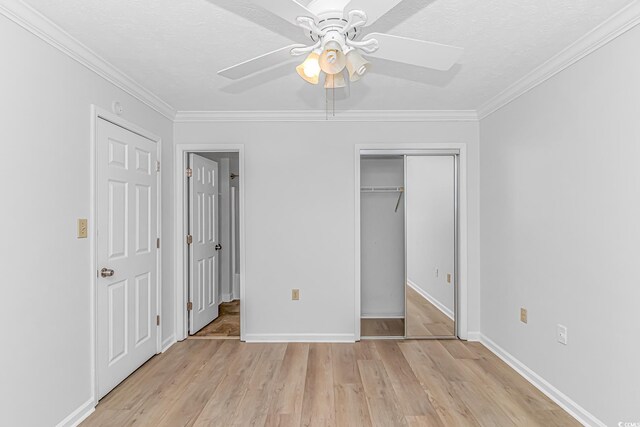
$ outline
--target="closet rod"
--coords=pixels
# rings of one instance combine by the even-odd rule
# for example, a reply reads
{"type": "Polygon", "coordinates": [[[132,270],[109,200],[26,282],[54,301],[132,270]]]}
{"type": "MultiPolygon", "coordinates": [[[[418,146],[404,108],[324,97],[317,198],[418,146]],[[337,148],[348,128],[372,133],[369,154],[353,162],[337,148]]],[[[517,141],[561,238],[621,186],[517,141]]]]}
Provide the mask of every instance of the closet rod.
{"type": "Polygon", "coordinates": [[[366,193],[390,192],[404,192],[404,187],[379,186],[369,186],[365,187],[361,187],[361,192],[366,193]]]}

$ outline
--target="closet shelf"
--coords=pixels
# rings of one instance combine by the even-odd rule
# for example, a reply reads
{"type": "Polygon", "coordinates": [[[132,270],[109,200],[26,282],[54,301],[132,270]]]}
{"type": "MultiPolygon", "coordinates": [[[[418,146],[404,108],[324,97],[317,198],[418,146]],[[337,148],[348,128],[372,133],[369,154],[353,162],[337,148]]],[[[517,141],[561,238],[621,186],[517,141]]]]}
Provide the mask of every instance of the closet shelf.
{"type": "Polygon", "coordinates": [[[361,187],[361,192],[364,193],[368,193],[399,192],[404,192],[404,187],[392,186],[364,186],[366,187],[361,187]]]}

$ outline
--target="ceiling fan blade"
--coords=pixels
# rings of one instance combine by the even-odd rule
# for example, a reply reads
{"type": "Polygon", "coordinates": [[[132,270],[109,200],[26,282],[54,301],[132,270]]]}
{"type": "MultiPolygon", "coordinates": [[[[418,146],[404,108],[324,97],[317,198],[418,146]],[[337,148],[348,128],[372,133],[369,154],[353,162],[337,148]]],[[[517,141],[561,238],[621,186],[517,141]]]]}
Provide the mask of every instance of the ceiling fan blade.
{"type": "Polygon", "coordinates": [[[379,33],[370,33],[363,38],[365,41],[372,38],[377,40],[379,44],[379,49],[373,53],[364,53],[364,55],[377,58],[414,65],[421,67],[434,69],[442,71],[447,71],[458,61],[464,52],[462,48],[397,36],[379,33]]]}
{"type": "Polygon", "coordinates": [[[291,51],[293,48],[305,46],[298,44],[294,44],[270,52],[248,60],[227,68],[220,70],[217,74],[234,80],[239,79],[275,66],[292,59],[291,51]]]}
{"type": "Polygon", "coordinates": [[[367,16],[367,21],[365,26],[371,25],[397,5],[404,0],[352,0],[345,6],[344,11],[345,17],[351,10],[361,10],[365,12],[367,16]]]}
{"type": "Polygon", "coordinates": [[[297,25],[297,18],[301,16],[310,17],[317,21],[317,16],[306,7],[294,0],[251,0],[252,2],[266,10],[286,20],[295,25],[297,25]]]}

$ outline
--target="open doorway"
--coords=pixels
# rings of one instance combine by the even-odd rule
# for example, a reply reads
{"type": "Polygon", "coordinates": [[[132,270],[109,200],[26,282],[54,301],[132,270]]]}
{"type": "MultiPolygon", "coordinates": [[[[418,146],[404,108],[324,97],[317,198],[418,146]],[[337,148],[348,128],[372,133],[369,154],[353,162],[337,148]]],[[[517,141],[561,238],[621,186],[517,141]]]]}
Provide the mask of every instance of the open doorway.
{"type": "Polygon", "coordinates": [[[238,185],[241,178],[239,174],[239,153],[195,152],[188,155],[189,164],[187,201],[188,213],[188,250],[189,312],[189,335],[195,338],[240,338],[240,299],[238,283],[239,270],[237,262],[238,240],[238,230],[236,226],[238,222],[239,208],[237,204],[238,185]]]}
{"type": "Polygon", "coordinates": [[[177,315],[178,331],[182,331],[182,336],[177,336],[178,340],[186,338],[201,339],[241,339],[242,239],[242,159],[241,150],[215,150],[186,149],[177,153],[181,160],[180,177],[182,184],[179,196],[180,203],[178,223],[181,231],[177,269],[179,281],[178,290],[183,302],[179,302],[177,315]]]}

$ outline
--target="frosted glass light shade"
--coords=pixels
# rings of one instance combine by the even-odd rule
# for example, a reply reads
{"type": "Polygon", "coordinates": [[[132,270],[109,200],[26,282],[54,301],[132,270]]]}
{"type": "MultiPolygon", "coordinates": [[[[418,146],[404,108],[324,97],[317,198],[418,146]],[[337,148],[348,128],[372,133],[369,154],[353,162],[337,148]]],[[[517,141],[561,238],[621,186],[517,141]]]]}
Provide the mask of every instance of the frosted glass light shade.
{"type": "Polygon", "coordinates": [[[297,73],[306,81],[309,83],[316,85],[319,83],[319,78],[321,70],[319,63],[319,56],[316,52],[311,52],[307,57],[304,62],[297,66],[296,69],[297,73]]]}
{"type": "Polygon", "coordinates": [[[353,82],[358,81],[371,67],[371,63],[362,57],[356,50],[351,50],[346,56],[346,66],[349,73],[350,80],[353,82]]]}
{"type": "Polygon", "coordinates": [[[342,71],[346,65],[346,58],[339,43],[332,41],[326,44],[325,49],[322,53],[319,61],[322,71],[328,74],[336,74],[342,71]]]}
{"type": "Polygon", "coordinates": [[[324,87],[325,89],[342,88],[346,87],[346,82],[344,74],[341,72],[336,74],[326,74],[325,82],[324,87]]]}

